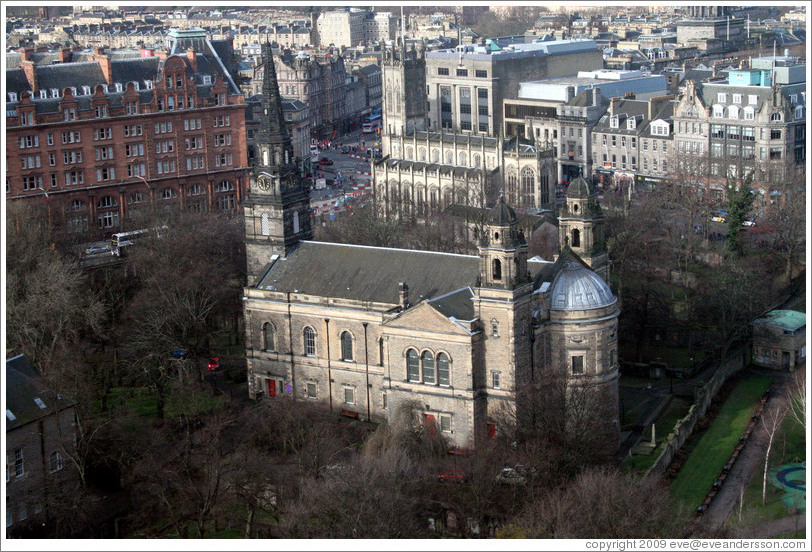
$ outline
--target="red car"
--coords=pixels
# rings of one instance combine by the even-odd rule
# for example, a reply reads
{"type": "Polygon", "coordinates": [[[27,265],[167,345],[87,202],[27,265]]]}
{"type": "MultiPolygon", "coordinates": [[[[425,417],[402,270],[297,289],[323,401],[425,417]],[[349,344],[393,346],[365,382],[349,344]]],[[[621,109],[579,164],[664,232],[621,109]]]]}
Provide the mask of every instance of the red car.
{"type": "Polygon", "coordinates": [[[217,357],[211,357],[207,365],[207,371],[217,371],[220,369],[219,358],[217,357]]]}
{"type": "Polygon", "coordinates": [[[438,481],[453,482],[463,482],[467,480],[467,476],[465,474],[461,469],[457,468],[451,468],[440,472],[437,477],[438,481]]]}

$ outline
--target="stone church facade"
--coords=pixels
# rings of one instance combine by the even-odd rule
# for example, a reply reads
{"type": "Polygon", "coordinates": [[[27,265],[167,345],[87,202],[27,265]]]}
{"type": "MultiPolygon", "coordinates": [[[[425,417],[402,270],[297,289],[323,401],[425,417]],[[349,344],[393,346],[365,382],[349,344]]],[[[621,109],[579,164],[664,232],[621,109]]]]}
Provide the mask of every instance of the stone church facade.
{"type": "MultiPolygon", "coordinates": [[[[382,160],[372,162],[372,178],[375,204],[385,216],[416,217],[438,212],[455,203],[475,207],[491,206],[498,195],[503,194],[511,205],[522,208],[549,209],[554,208],[556,164],[553,149],[538,146],[533,140],[518,137],[504,138],[481,133],[430,129],[427,107],[425,53],[420,48],[406,47],[388,46],[383,53],[383,122],[381,133],[382,160]]],[[[476,100],[468,109],[478,109],[476,100]]]]}
{"type": "MultiPolygon", "coordinates": [[[[401,404],[410,403],[428,423],[455,445],[472,446],[491,434],[505,412],[516,408],[516,393],[531,382],[535,373],[563,368],[569,388],[586,388],[612,412],[605,422],[618,437],[617,301],[604,280],[567,244],[555,263],[528,259],[528,247],[514,211],[502,196],[492,204],[476,256],[311,241],[307,191],[295,169],[281,111],[281,102],[271,69],[263,84],[265,123],[256,144],[260,153],[245,206],[249,286],[244,289],[248,385],[250,397],[274,400],[287,394],[298,400],[324,403],[334,412],[382,423],[393,418],[401,404]]],[[[598,244],[603,218],[589,212],[578,228],[583,243],[598,244]]],[[[587,182],[582,182],[587,198],[572,198],[573,205],[595,201],[587,182]]],[[[579,215],[568,214],[574,223],[579,215]]],[[[599,257],[590,249],[592,261],[599,257]]]]}

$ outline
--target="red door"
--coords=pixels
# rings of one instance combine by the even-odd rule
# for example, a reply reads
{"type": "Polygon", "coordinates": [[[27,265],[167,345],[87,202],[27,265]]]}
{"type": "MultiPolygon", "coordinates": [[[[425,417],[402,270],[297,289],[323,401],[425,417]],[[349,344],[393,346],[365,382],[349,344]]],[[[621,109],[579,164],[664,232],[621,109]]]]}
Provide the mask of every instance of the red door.
{"type": "Polygon", "coordinates": [[[271,397],[275,397],[277,392],[276,389],[276,381],[274,380],[268,380],[268,396],[271,397]]]}
{"type": "Polygon", "coordinates": [[[430,414],[426,414],[425,417],[426,428],[429,436],[433,438],[435,435],[435,416],[430,414]]]}

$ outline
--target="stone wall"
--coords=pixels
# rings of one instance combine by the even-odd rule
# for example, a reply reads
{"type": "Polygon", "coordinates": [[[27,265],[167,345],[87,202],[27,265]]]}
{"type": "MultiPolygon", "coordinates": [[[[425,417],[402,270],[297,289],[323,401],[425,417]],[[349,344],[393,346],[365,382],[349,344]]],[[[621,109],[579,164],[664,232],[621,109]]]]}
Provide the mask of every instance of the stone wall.
{"type": "Polygon", "coordinates": [[[712,400],[727,379],[739,372],[747,364],[747,348],[744,347],[730,353],[725,363],[719,366],[713,376],[703,386],[694,388],[694,402],[690,407],[686,416],[679,420],[667,437],[665,446],[657,459],[646,473],[663,473],[671,463],[676,453],[692,434],[697,422],[705,413],[712,400]]]}

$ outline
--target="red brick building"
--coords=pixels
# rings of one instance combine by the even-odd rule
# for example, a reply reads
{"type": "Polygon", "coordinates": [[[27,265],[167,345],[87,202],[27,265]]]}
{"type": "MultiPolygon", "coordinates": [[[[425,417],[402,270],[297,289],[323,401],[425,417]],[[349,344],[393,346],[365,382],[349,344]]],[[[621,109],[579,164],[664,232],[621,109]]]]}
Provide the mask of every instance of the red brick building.
{"type": "Polygon", "coordinates": [[[171,32],[169,49],[163,52],[141,51],[139,57],[118,57],[98,50],[90,54],[62,51],[59,64],[43,65],[34,62],[29,52],[22,52],[18,67],[7,68],[6,196],[8,200],[28,200],[47,207],[49,223],[58,231],[78,235],[102,235],[127,226],[126,221],[149,205],[200,212],[237,209],[248,187],[244,98],[231,76],[231,47],[227,41],[209,41],[203,33],[192,30],[171,32]]]}

